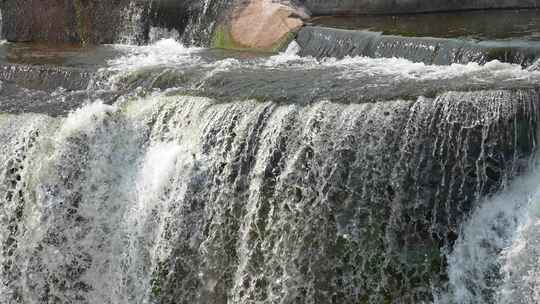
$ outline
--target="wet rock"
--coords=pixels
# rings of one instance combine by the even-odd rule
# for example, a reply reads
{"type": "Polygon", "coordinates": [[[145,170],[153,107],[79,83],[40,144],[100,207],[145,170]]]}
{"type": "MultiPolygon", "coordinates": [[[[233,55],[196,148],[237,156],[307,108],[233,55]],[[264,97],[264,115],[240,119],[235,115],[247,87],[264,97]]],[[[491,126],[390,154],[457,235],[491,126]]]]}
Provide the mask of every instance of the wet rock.
{"type": "MultiPolygon", "coordinates": [[[[3,21],[2,29],[4,38],[13,42],[44,41],[54,43],[63,42],[96,44],[116,42],[130,27],[136,26],[137,20],[134,16],[144,11],[145,3],[127,0],[112,0],[107,2],[94,0],[76,0],[72,1],[56,0],[47,0],[43,1],[33,0],[7,0],[2,3],[3,21]]],[[[142,30],[135,34],[144,34],[142,30]]]]}
{"type": "Polygon", "coordinates": [[[12,42],[35,42],[101,44],[116,43],[143,44],[149,42],[149,33],[152,28],[173,29],[182,35],[182,40],[188,44],[208,45],[215,24],[227,15],[228,9],[233,0],[213,0],[209,1],[189,0],[113,0],[109,1],[91,0],[4,0],[0,5],[4,16],[2,30],[4,38],[12,42]]]}
{"type": "Polygon", "coordinates": [[[56,0],[46,1],[20,0],[9,0],[2,3],[3,21],[3,36],[10,41],[26,41],[39,40],[62,41],[73,41],[77,39],[76,34],[74,15],[71,16],[74,20],[68,20],[68,9],[63,1],[56,0]]]}

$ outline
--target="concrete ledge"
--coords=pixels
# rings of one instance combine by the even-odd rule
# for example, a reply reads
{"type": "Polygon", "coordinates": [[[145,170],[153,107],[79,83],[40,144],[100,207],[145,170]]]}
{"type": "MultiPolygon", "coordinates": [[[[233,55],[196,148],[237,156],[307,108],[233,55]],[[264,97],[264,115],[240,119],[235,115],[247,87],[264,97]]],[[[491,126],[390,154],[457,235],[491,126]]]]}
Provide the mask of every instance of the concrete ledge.
{"type": "Polygon", "coordinates": [[[400,57],[416,62],[422,62],[428,64],[448,65],[454,63],[467,63],[472,62],[485,63],[492,60],[497,60],[521,65],[525,67],[531,65],[540,58],[540,42],[500,41],[494,41],[474,42],[455,39],[438,38],[408,37],[382,34],[377,32],[346,30],[312,26],[308,26],[301,29],[296,38],[301,48],[300,55],[305,56],[341,58],[347,56],[362,56],[378,58],[385,57],[400,57]]]}
{"type": "Polygon", "coordinates": [[[540,7],[540,0],[451,0],[354,0],[298,0],[305,5],[315,16],[330,15],[347,15],[370,14],[391,14],[414,13],[468,10],[483,9],[522,8],[533,8],[540,7]]]}

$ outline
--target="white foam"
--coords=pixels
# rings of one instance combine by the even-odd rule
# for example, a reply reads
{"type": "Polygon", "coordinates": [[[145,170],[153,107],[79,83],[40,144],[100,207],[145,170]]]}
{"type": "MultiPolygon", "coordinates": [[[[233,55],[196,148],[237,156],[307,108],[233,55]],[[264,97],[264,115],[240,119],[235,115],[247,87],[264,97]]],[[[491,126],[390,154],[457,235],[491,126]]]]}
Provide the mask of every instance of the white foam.
{"type": "Polygon", "coordinates": [[[167,40],[171,39],[176,41],[180,39],[180,33],[175,29],[171,29],[156,27],[151,27],[149,33],[149,39],[152,44],[156,43],[162,40],[167,40]]]}
{"type": "MultiPolygon", "coordinates": [[[[149,148],[147,153],[141,170],[140,179],[138,185],[138,191],[142,196],[149,196],[152,197],[159,196],[170,181],[171,175],[176,171],[176,162],[181,152],[181,147],[172,143],[159,143],[149,148]]],[[[148,203],[148,197],[146,199],[142,199],[141,202],[148,203]]]]}
{"type": "MultiPolygon", "coordinates": [[[[302,57],[298,55],[300,49],[297,43],[292,42],[287,50],[274,56],[244,59],[229,58],[213,60],[209,56],[201,56],[202,48],[186,47],[174,39],[164,39],[147,46],[114,46],[126,54],[118,58],[109,61],[107,70],[122,74],[144,69],[164,67],[169,68],[196,67],[201,66],[208,78],[218,72],[250,69],[257,70],[302,70],[308,72],[312,70],[338,70],[337,79],[343,79],[347,80],[374,76],[384,79],[409,80],[416,81],[443,81],[456,79],[462,83],[491,84],[501,84],[518,81],[528,83],[540,83],[540,72],[533,69],[523,69],[520,65],[505,63],[496,60],[483,64],[474,63],[462,64],[454,64],[445,66],[420,63],[401,58],[346,57],[342,59],[330,58],[319,59],[311,57],[302,57]]],[[[114,83],[114,75],[110,81],[114,83]]]]}
{"type": "Polygon", "coordinates": [[[527,68],[528,71],[540,71],[540,59],[539,59],[535,61],[532,65],[527,68]]]}
{"type": "Polygon", "coordinates": [[[66,119],[62,126],[60,133],[63,137],[68,136],[76,131],[84,132],[86,131],[90,132],[94,130],[95,123],[100,121],[109,113],[115,112],[118,108],[116,106],[104,104],[102,100],[97,100],[78,109],[70,114],[66,119]]]}
{"type": "Polygon", "coordinates": [[[310,57],[302,58],[283,53],[267,60],[265,65],[274,66],[278,66],[286,64],[311,69],[336,67],[343,69],[341,78],[348,79],[353,79],[360,74],[398,76],[402,78],[420,80],[442,80],[467,76],[473,76],[478,79],[483,79],[487,81],[498,78],[515,79],[540,79],[540,73],[523,69],[520,65],[505,63],[495,60],[487,63],[483,65],[476,63],[444,65],[428,65],[423,63],[413,62],[409,60],[401,58],[381,58],[359,57],[346,57],[342,59],[330,58],[319,60],[310,57]]]}
{"type": "Polygon", "coordinates": [[[108,66],[107,70],[118,71],[126,71],[139,69],[147,67],[169,65],[173,65],[186,63],[195,64],[200,61],[200,58],[195,54],[202,49],[191,47],[186,47],[174,39],[162,39],[150,45],[144,46],[137,46],[115,45],[115,48],[125,53],[125,55],[108,61],[108,66]]]}
{"type": "Polygon", "coordinates": [[[514,234],[511,245],[504,250],[501,255],[502,272],[504,276],[504,282],[498,296],[499,303],[540,303],[540,188],[533,197],[532,196],[522,217],[518,228],[514,234]]]}

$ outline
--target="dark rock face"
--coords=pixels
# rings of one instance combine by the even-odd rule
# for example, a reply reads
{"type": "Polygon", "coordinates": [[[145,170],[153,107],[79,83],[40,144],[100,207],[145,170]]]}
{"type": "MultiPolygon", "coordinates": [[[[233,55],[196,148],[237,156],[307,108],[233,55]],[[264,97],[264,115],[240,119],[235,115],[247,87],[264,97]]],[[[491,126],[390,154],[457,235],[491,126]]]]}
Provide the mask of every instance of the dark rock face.
{"type": "Polygon", "coordinates": [[[109,1],[87,0],[4,0],[1,5],[3,15],[2,26],[3,35],[8,41],[17,42],[33,42],[37,41],[55,43],[63,42],[93,44],[116,43],[120,42],[140,44],[145,43],[149,40],[149,30],[152,26],[176,30],[183,35],[185,42],[199,44],[208,44],[215,22],[226,15],[225,10],[233,0],[211,0],[207,1],[191,0],[157,0],[153,1],[139,0],[113,0],[109,1]]]}
{"type": "Polygon", "coordinates": [[[77,39],[74,24],[75,20],[68,20],[67,16],[68,10],[63,0],[42,1],[24,0],[19,1],[15,0],[11,1],[3,1],[2,12],[3,10],[3,36],[10,41],[25,41],[40,40],[63,41],[72,41],[77,39]]]}
{"type": "Polygon", "coordinates": [[[306,0],[298,0],[302,3],[315,15],[355,14],[405,13],[463,10],[480,9],[507,8],[534,8],[540,6],[540,0],[502,0],[498,1],[488,0],[400,0],[306,0]]]}
{"type": "Polygon", "coordinates": [[[73,1],[63,0],[49,0],[45,1],[31,0],[7,0],[2,3],[3,19],[3,36],[9,41],[17,42],[28,41],[45,41],[53,43],[63,42],[76,43],[89,43],[94,44],[114,42],[122,31],[122,21],[127,17],[128,9],[138,5],[127,0],[114,0],[105,2],[92,0],[77,0],[73,1]]]}

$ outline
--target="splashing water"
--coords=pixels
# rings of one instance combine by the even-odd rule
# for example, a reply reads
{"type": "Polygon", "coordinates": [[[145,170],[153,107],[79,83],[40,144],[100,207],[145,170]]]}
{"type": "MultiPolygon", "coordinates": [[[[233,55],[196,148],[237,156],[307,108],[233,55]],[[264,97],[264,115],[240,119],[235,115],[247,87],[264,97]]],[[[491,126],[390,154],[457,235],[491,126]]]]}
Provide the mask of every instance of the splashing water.
{"type": "Polygon", "coordinates": [[[198,58],[196,54],[201,49],[186,47],[180,43],[173,39],[162,39],[150,45],[138,47],[134,46],[117,45],[116,47],[126,53],[126,55],[113,59],[108,62],[109,69],[115,71],[126,71],[139,69],[147,67],[191,62],[193,64],[197,64],[198,58]]]}
{"type": "Polygon", "coordinates": [[[149,37],[149,43],[152,44],[157,43],[162,40],[166,40],[171,39],[178,41],[179,40],[181,35],[180,34],[176,29],[169,29],[157,27],[152,27],[150,28],[149,37]]]}
{"type": "Polygon", "coordinates": [[[537,171],[515,181],[503,192],[483,202],[480,208],[474,212],[463,226],[461,235],[449,256],[449,282],[450,294],[444,294],[439,298],[437,303],[494,303],[523,304],[538,303],[540,299],[539,295],[540,289],[539,281],[540,275],[540,188],[538,182],[540,178],[540,173],[537,171]]]}

